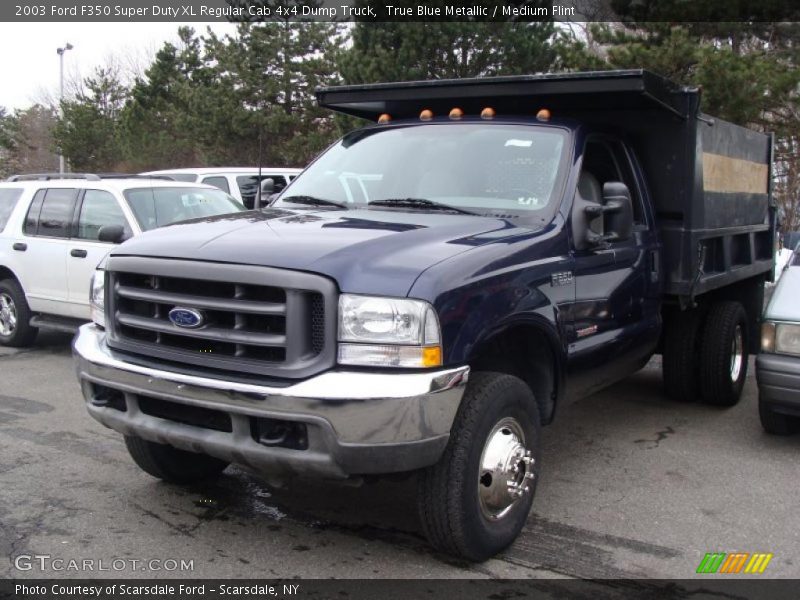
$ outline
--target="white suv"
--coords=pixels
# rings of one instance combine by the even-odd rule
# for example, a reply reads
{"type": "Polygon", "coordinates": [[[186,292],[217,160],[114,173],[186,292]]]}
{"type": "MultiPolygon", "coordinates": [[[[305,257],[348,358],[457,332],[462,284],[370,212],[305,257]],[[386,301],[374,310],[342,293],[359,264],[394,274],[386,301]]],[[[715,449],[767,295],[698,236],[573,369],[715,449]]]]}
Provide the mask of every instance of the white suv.
{"type": "Polygon", "coordinates": [[[208,168],[187,168],[152,171],[141,174],[152,176],[166,176],[178,181],[197,182],[215,186],[230,194],[242,202],[249,209],[254,208],[254,202],[258,189],[259,181],[269,178],[274,181],[274,192],[281,192],[303,169],[293,168],[269,167],[258,168],[254,167],[210,167],[208,168]]]}
{"type": "Polygon", "coordinates": [[[90,319],[89,290],[91,277],[100,262],[115,244],[147,230],[189,219],[244,211],[244,207],[234,198],[212,186],[144,178],[119,178],[105,179],[89,174],[82,179],[63,179],[44,174],[40,180],[23,180],[25,176],[0,183],[0,345],[25,346],[33,342],[39,327],[70,329],[90,319]]]}

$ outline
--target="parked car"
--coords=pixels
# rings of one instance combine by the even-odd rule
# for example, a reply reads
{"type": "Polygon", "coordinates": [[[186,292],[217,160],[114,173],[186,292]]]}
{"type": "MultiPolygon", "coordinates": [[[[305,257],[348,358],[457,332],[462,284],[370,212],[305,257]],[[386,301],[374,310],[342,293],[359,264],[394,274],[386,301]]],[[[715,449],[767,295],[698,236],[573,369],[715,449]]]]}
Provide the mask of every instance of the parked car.
{"type": "Polygon", "coordinates": [[[765,311],[761,337],[762,349],[756,360],[756,371],[759,393],[759,415],[764,430],[775,435],[787,435],[800,430],[800,241],[786,265],[765,311]]]}
{"type": "Polygon", "coordinates": [[[89,289],[90,280],[98,264],[115,244],[148,230],[184,220],[244,211],[242,204],[220,190],[210,186],[144,178],[115,177],[103,179],[90,174],[75,179],[44,174],[14,177],[14,181],[0,182],[0,345],[23,346],[32,343],[40,326],[74,330],[78,324],[90,320],[89,289]]]}
{"type": "Polygon", "coordinates": [[[268,208],[220,222],[197,222],[174,231],[151,231],[113,250],[94,280],[95,323],[82,326],[73,346],[88,413],[102,424],[123,434],[132,459],[146,472],[169,482],[187,483],[217,476],[232,462],[242,463],[273,480],[298,476],[360,481],[367,477],[418,472],[418,508],[424,532],[436,548],[473,560],[486,559],[512,543],[527,520],[541,471],[540,427],[551,422],[563,402],[595,391],[633,373],[662,350],[666,390],[677,400],[731,406],[739,401],[751,350],[757,349],[765,281],[773,276],[775,216],[770,197],[771,137],[699,113],[699,93],[642,70],[348,86],[317,91],[321,105],[374,123],[347,135],[316,159],[268,208]]]}
{"type": "Polygon", "coordinates": [[[151,171],[141,174],[148,175],[168,176],[178,181],[197,182],[215,186],[230,194],[242,202],[249,209],[254,209],[254,201],[259,188],[259,182],[265,179],[272,179],[274,183],[274,192],[281,192],[303,169],[274,167],[253,168],[241,167],[211,167],[209,168],[188,168],[151,171]]]}

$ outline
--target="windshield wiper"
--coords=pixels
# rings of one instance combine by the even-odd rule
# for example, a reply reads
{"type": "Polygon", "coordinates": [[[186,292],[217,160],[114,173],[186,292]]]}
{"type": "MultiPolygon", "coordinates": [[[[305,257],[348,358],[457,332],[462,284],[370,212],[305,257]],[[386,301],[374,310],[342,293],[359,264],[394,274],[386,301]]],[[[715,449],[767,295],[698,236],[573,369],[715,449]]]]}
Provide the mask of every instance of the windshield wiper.
{"type": "Polygon", "coordinates": [[[284,202],[320,206],[331,206],[347,210],[349,209],[345,204],[330,200],[311,196],[301,195],[294,196],[290,196],[286,198],[281,198],[280,201],[284,202]]]}
{"type": "Polygon", "coordinates": [[[477,213],[443,203],[436,202],[431,200],[420,198],[395,198],[391,199],[382,199],[368,202],[368,206],[389,206],[418,208],[445,211],[463,214],[478,215],[477,213]]]}

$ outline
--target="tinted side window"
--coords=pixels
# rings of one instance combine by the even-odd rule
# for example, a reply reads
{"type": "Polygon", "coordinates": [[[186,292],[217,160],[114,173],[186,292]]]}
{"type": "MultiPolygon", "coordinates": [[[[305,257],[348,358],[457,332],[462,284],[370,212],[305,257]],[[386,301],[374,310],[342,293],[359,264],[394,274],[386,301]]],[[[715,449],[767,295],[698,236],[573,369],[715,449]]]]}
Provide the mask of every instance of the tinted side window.
{"type": "Polygon", "coordinates": [[[69,189],[51,188],[46,191],[39,218],[37,233],[40,236],[66,238],[70,237],[70,229],[77,190],[69,189]]]}
{"type": "Polygon", "coordinates": [[[23,228],[24,233],[28,235],[36,235],[38,226],[39,216],[46,190],[42,189],[37,191],[29,208],[23,228]]]}
{"type": "Polygon", "coordinates": [[[124,227],[125,237],[131,237],[131,231],[123,212],[116,199],[111,193],[99,190],[86,190],[82,204],[78,224],[77,238],[89,240],[98,240],[100,228],[107,225],[120,225],[124,227]]]}
{"type": "Polygon", "coordinates": [[[635,224],[645,224],[643,201],[639,192],[639,188],[634,174],[633,167],[623,144],[619,142],[613,142],[613,148],[614,156],[618,164],[622,182],[626,184],[631,194],[633,212],[635,224]]]}
{"type": "MultiPolygon", "coordinates": [[[[237,177],[237,181],[243,202],[247,208],[253,208],[255,198],[258,188],[259,176],[241,176],[237,177]]],[[[278,192],[284,189],[287,184],[285,177],[278,175],[263,174],[260,180],[271,178],[274,182],[274,191],[278,192]]]]}
{"type": "Polygon", "coordinates": [[[220,176],[214,176],[212,177],[207,177],[202,180],[202,183],[214,186],[228,193],[230,192],[229,184],[228,183],[227,178],[220,176]]]}
{"type": "Polygon", "coordinates": [[[587,143],[582,165],[582,171],[587,172],[594,176],[602,189],[603,184],[610,181],[617,181],[625,183],[630,190],[635,223],[640,224],[644,222],[642,203],[634,175],[623,146],[617,142],[608,143],[597,141],[587,143]]]}
{"type": "Polygon", "coordinates": [[[5,227],[12,212],[23,190],[20,188],[4,188],[0,190],[0,232],[2,232],[5,227]]]}

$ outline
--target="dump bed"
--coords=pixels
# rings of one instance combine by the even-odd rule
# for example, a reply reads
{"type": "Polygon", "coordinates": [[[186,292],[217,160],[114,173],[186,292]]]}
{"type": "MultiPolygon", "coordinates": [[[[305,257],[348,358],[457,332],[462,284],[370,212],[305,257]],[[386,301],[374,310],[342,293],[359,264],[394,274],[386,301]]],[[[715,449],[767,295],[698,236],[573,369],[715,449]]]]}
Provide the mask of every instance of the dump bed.
{"type": "Polygon", "coordinates": [[[682,87],[645,70],[596,72],[344,86],[317,90],[319,104],[347,114],[376,121],[381,113],[390,113],[394,119],[415,118],[424,108],[443,115],[456,105],[469,114],[478,114],[483,107],[492,106],[499,115],[533,115],[542,107],[548,108],[555,117],[570,117],[599,129],[620,132],[634,148],[644,170],[662,238],[667,294],[688,298],[757,275],[772,276],[775,212],[771,196],[772,138],[766,135],[699,113],[700,95],[698,89],[682,87]]]}

